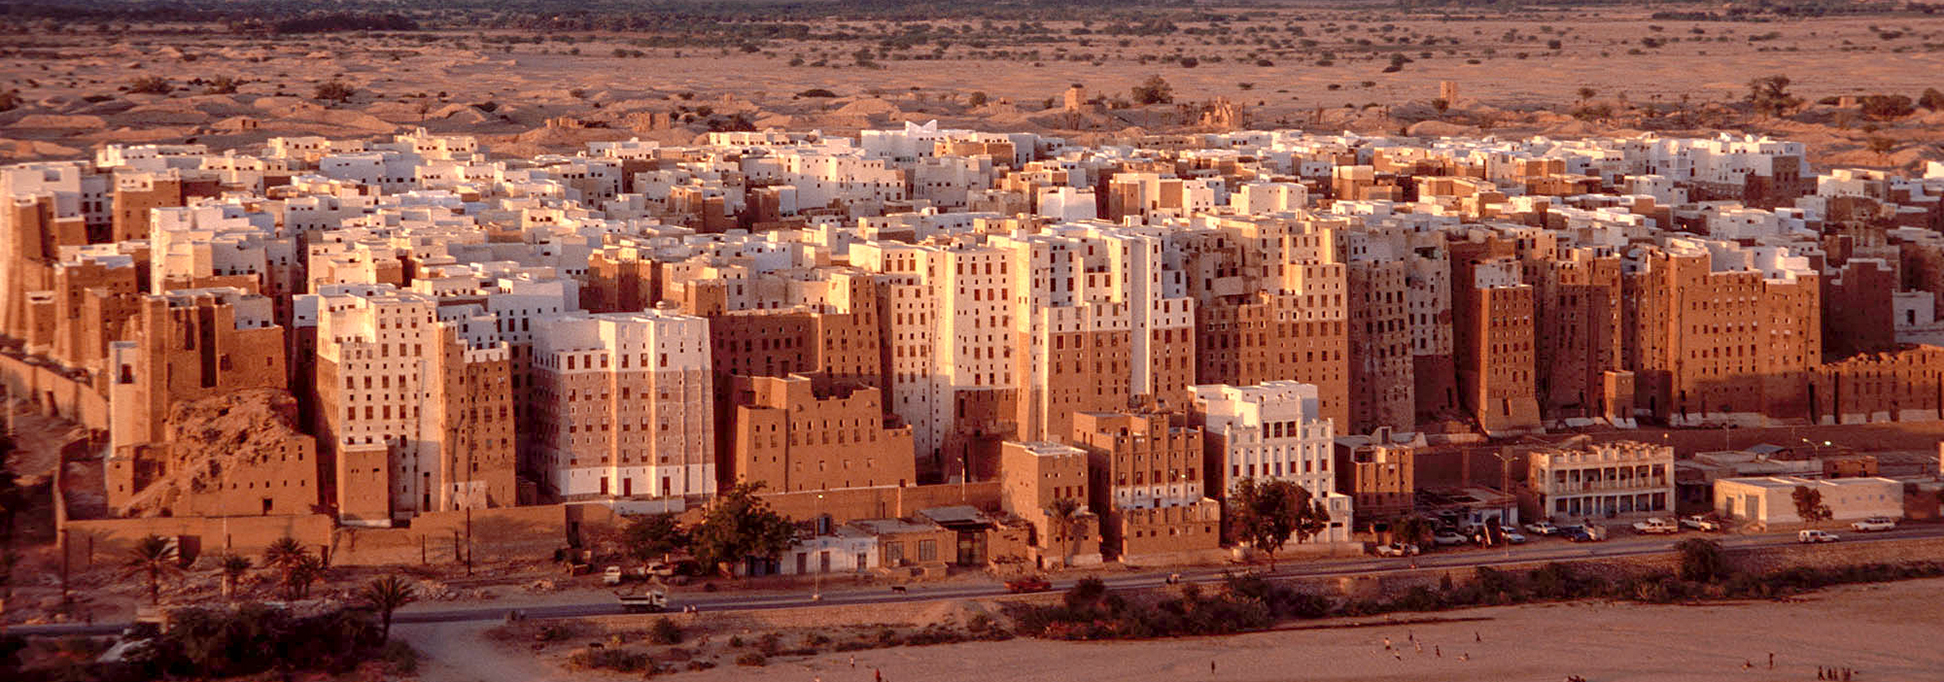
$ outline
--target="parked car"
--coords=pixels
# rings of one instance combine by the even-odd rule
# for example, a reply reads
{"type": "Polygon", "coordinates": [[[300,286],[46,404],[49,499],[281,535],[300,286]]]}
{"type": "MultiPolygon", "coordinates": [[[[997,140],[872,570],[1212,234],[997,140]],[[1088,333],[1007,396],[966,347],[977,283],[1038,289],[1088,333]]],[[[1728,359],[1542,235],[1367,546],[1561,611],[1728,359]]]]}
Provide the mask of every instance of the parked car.
{"type": "Polygon", "coordinates": [[[1679,524],[1683,527],[1691,528],[1703,531],[1717,531],[1722,530],[1723,526],[1721,522],[1711,518],[1706,515],[1693,515],[1681,518],[1679,524]]]}
{"type": "Polygon", "coordinates": [[[1799,543],[1808,544],[1830,542],[1834,542],[1840,539],[1837,535],[1820,530],[1809,529],[1799,531],[1797,538],[1799,543]]]}
{"type": "Polygon", "coordinates": [[[1548,521],[1540,521],[1534,523],[1526,524],[1524,529],[1536,535],[1545,536],[1557,535],[1561,529],[1548,521]]]}
{"type": "Polygon", "coordinates": [[[1875,532],[1893,530],[1897,525],[1896,520],[1881,516],[1875,516],[1851,523],[1851,528],[1858,532],[1875,532]]]}
{"type": "Polygon", "coordinates": [[[608,566],[604,571],[602,579],[604,584],[609,586],[618,585],[623,581],[623,570],[619,565],[608,566]]]}
{"type": "Polygon", "coordinates": [[[1455,531],[1451,530],[1441,530],[1434,533],[1434,543],[1440,546],[1453,546],[1466,544],[1468,540],[1466,536],[1455,531]]]}
{"type": "Polygon", "coordinates": [[[1026,576],[1005,582],[1009,592],[1018,593],[1032,593],[1048,591],[1052,587],[1050,582],[1039,576],[1026,576]]]}
{"type": "Polygon", "coordinates": [[[1671,534],[1680,532],[1680,526],[1673,520],[1660,517],[1653,517],[1631,525],[1636,532],[1646,534],[1671,534]]]}
{"type": "Polygon", "coordinates": [[[1420,548],[1415,544],[1393,542],[1383,545],[1379,545],[1376,549],[1376,554],[1381,557],[1406,557],[1420,554],[1420,548]]]}
{"type": "Polygon", "coordinates": [[[1561,528],[1561,535],[1572,542],[1598,542],[1606,539],[1606,531],[1604,527],[1596,526],[1574,526],[1561,528]]]}
{"type": "Polygon", "coordinates": [[[1527,542],[1527,537],[1515,530],[1505,529],[1500,532],[1505,542],[1509,544],[1523,544],[1527,542]]]}

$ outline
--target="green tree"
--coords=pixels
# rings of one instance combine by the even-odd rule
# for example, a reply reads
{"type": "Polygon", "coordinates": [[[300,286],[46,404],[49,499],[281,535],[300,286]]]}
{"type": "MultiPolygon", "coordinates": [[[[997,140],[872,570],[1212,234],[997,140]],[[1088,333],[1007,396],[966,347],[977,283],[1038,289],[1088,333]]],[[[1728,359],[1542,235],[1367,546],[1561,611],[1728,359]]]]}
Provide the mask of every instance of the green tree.
{"type": "Polygon", "coordinates": [[[1451,104],[1448,100],[1441,98],[1432,99],[1430,103],[1441,119],[1446,114],[1451,104]]]}
{"type": "Polygon", "coordinates": [[[1171,85],[1164,79],[1158,75],[1152,75],[1140,84],[1131,89],[1131,96],[1135,104],[1139,105],[1162,104],[1171,103],[1173,99],[1171,85]]]}
{"type": "Polygon", "coordinates": [[[1915,112],[1915,103],[1906,95],[1867,95],[1859,99],[1860,110],[1868,118],[1879,121],[1889,121],[1909,116],[1915,112]]]}
{"type": "Polygon", "coordinates": [[[656,561],[675,551],[686,548],[690,542],[689,536],[680,526],[674,514],[664,513],[638,517],[631,522],[624,532],[623,542],[630,556],[642,561],[656,561]]]}
{"type": "Polygon", "coordinates": [[[264,566],[279,570],[283,570],[308,555],[308,551],[296,540],[289,536],[285,536],[269,544],[264,551],[264,566]]]}
{"type": "Polygon", "coordinates": [[[704,564],[729,573],[734,563],[750,558],[773,558],[790,546],[796,536],[796,526],[790,519],[774,511],[757,494],[763,485],[757,484],[739,484],[716,499],[702,522],[692,532],[691,550],[704,564]]]}
{"type": "Polygon", "coordinates": [[[356,90],[350,85],[339,80],[334,79],[315,86],[313,98],[318,100],[340,102],[348,101],[356,94],[356,90]]]}
{"type": "Polygon", "coordinates": [[[1582,104],[1592,99],[1597,93],[1596,89],[1589,87],[1583,86],[1577,89],[1578,101],[1582,104]]]}
{"type": "Polygon", "coordinates": [[[129,550],[123,568],[127,575],[145,574],[152,606],[159,605],[159,581],[162,576],[179,574],[181,570],[178,561],[177,547],[167,539],[156,535],[149,535],[136,542],[129,550]]]}
{"type": "Polygon", "coordinates": [[[239,555],[231,554],[224,557],[218,566],[222,576],[222,592],[226,598],[234,596],[240,584],[240,580],[254,566],[249,558],[239,555]]]}
{"type": "Polygon", "coordinates": [[[983,106],[988,103],[989,97],[984,91],[974,91],[969,96],[967,102],[969,106],[974,108],[983,106]]]}
{"type": "Polygon", "coordinates": [[[381,644],[388,641],[390,629],[395,611],[417,600],[416,589],[406,580],[394,574],[375,578],[364,585],[359,594],[360,598],[378,612],[381,618],[381,644]]]}
{"type": "Polygon", "coordinates": [[[1062,497],[1054,500],[1046,510],[1054,532],[1061,539],[1062,564],[1071,566],[1072,548],[1078,517],[1082,509],[1078,498],[1062,497]]]}
{"type": "Polygon", "coordinates": [[[1236,536],[1255,548],[1267,553],[1272,572],[1276,565],[1276,555],[1292,537],[1298,537],[1299,543],[1328,524],[1327,511],[1319,521],[1314,515],[1321,510],[1314,504],[1308,490],[1290,481],[1242,479],[1228,498],[1228,516],[1236,536]]]}
{"type": "Polygon", "coordinates": [[[1780,116],[1800,104],[1801,100],[1786,91],[1792,81],[1786,76],[1777,74],[1753,79],[1748,84],[1750,91],[1749,100],[1757,112],[1773,116],[1780,116]]]}
{"type": "Polygon", "coordinates": [[[1423,544],[1431,537],[1433,530],[1433,524],[1431,520],[1421,515],[1408,515],[1395,520],[1391,525],[1392,541],[1410,544],[1423,544]]]}
{"type": "Polygon", "coordinates": [[[1820,491],[1804,486],[1796,486],[1792,494],[1793,501],[1798,515],[1804,523],[1812,525],[1830,519],[1832,515],[1830,508],[1823,503],[1820,491]]]}
{"type": "Polygon", "coordinates": [[[1728,576],[1729,572],[1726,557],[1719,542],[1702,538],[1689,538],[1676,543],[1674,547],[1680,557],[1679,576],[1682,580],[1702,582],[1714,582],[1728,576]]]}
{"type": "Polygon", "coordinates": [[[320,558],[314,555],[305,554],[285,567],[282,578],[282,588],[287,599],[302,599],[307,597],[310,586],[323,579],[326,567],[320,558]]]}

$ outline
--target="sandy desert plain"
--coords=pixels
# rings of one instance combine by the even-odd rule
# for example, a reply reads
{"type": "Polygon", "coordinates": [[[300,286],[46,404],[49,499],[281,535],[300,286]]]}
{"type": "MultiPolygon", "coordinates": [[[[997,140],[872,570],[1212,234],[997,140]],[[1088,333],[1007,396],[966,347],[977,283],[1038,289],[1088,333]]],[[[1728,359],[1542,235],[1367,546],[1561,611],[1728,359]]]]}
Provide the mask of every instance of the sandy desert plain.
{"type": "MultiPolygon", "coordinates": [[[[1299,622],[1287,629],[1228,636],[1116,642],[1059,642],[1032,639],[868,650],[846,653],[771,659],[765,667],[731,665],[739,650],[722,646],[731,632],[712,632],[718,667],[698,672],[664,673],[654,679],[874,682],[879,671],[888,682],[982,680],[1023,682],[1224,680],[1230,682],[1368,681],[1551,682],[1576,674],[1592,682],[1710,682],[1729,679],[1762,682],[1815,680],[1818,666],[1853,669],[1855,681],[1936,681],[1944,667],[1944,654],[1934,644],[1944,638],[1943,579],[1839,587],[1779,601],[1712,602],[1672,605],[1585,601],[1464,609],[1433,613],[1299,622]]],[[[405,626],[400,631],[424,656],[419,678],[427,682],[473,682],[623,679],[596,671],[561,669],[559,657],[536,657],[483,636],[484,625],[450,623],[405,626]]],[[[785,633],[789,642],[813,632],[803,630],[785,633]]]]}
{"type": "Polygon", "coordinates": [[[1173,30],[1157,36],[1110,32],[1109,20],[1022,22],[947,19],[925,22],[804,20],[788,39],[597,31],[462,30],[429,22],[422,31],[279,34],[234,32],[217,23],[87,25],[45,20],[21,22],[0,43],[0,92],[17,92],[0,110],[0,161],[71,157],[108,143],[203,143],[214,149],[247,149],[272,136],[378,137],[413,129],[476,134],[503,155],[572,152],[585,140],[640,138],[685,144],[712,128],[769,128],[836,133],[934,119],[949,127],[1053,132],[1091,143],[1194,128],[1196,107],[1222,97],[1243,107],[1243,126],[1418,135],[1710,134],[1722,130],[1766,133],[1807,142],[1818,165],[1914,168],[1944,156],[1944,113],[1923,108],[1881,121],[1835,104],[1837,97],[1888,94],[1918,98],[1926,88],[1944,87],[1944,18],[1919,12],[1754,22],[1653,20],[1651,11],[1718,11],[1714,5],[1590,6],[1523,12],[1459,12],[1455,18],[1394,10],[1280,6],[1219,7],[1172,13],[1173,30]],[[1745,104],[1751,78],[1784,74],[1803,106],[1780,117],[1758,115],[1745,104]],[[1132,87],[1156,74],[1171,84],[1175,104],[1122,107],[1132,87]],[[1057,107],[1072,83],[1103,99],[1099,110],[1071,115],[1057,107]],[[1442,112],[1431,106],[1442,80],[1457,83],[1460,95],[1442,112]],[[317,86],[334,81],[352,88],[342,102],[317,99],[317,86]],[[816,88],[835,96],[799,96],[816,88]]]}

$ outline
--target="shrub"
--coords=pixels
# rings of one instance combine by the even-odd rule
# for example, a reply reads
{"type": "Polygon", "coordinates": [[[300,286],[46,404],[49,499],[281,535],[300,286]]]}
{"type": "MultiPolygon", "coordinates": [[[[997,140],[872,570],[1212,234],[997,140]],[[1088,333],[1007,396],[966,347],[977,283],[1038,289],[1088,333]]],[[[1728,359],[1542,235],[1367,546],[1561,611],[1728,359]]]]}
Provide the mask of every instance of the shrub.
{"type": "Polygon", "coordinates": [[[988,103],[988,95],[982,91],[973,91],[968,98],[968,106],[973,107],[978,107],[983,106],[988,103]]]}
{"type": "Polygon", "coordinates": [[[835,98],[837,94],[827,89],[819,88],[813,88],[797,93],[795,96],[799,98],[835,98]]]}
{"type": "Polygon", "coordinates": [[[667,617],[657,618],[650,628],[649,640],[655,644],[670,645],[679,644],[683,639],[682,629],[667,617]]]}
{"type": "Polygon", "coordinates": [[[1171,85],[1164,79],[1157,75],[1152,75],[1140,84],[1133,87],[1130,94],[1135,104],[1141,105],[1164,104],[1173,102],[1171,85]]]}
{"type": "Polygon", "coordinates": [[[22,103],[23,99],[17,90],[9,90],[5,91],[0,91],[0,112],[10,111],[16,108],[22,103]]]}
{"type": "Polygon", "coordinates": [[[1891,120],[1908,116],[1914,112],[1914,104],[1909,96],[1899,95],[1867,95],[1859,99],[1862,113],[1869,118],[1880,121],[1891,120]]]}
{"type": "Polygon", "coordinates": [[[1917,104],[1923,108],[1933,111],[1944,111],[1944,93],[1934,88],[1927,88],[1917,100],[1917,104]]]}
{"type": "Polygon", "coordinates": [[[767,657],[763,654],[755,652],[749,652],[739,656],[734,660],[737,666],[761,667],[767,665],[767,657]]]}
{"type": "Polygon", "coordinates": [[[313,92],[313,98],[319,100],[341,102],[347,101],[356,94],[356,90],[348,84],[336,79],[317,85],[313,92]]]}
{"type": "Polygon", "coordinates": [[[241,82],[230,76],[225,75],[216,77],[209,81],[204,90],[203,94],[231,94],[236,93],[241,82]]]}
{"type": "Polygon", "coordinates": [[[1726,558],[1719,543],[1715,541],[1702,538],[1688,538],[1675,544],[1675,548],[1680,557],[1679,574],[1680,580],[1713,583],[1725,577],[1729,574],[1726,558]]]}
{"type": "Polygon", "coordinates": [[[175,88],[168,79],[158,76],[147,76],[137,78],[131,81],[128,87],[128,92],[132,94],[167,94],[175,88]]]}
{"type": "Polygon", "coordinates": [[[642,672],[652,665],[650,657],[645,653],[612,648],[602,648],[575,652],[569,658],[569,664],[579,669],[610,670],[627,673],[642,672]]]}

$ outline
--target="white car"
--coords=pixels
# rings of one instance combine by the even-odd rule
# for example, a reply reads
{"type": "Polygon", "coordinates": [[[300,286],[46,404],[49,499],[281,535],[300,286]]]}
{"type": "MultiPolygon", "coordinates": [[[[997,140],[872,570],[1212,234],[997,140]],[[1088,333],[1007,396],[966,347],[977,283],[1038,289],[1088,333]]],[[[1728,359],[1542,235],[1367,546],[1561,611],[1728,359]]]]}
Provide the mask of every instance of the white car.
{"type": "Polygon", "coordinates": [[[603,583],[610,586],[619,585],[623,579],[623,571],[621,567],[617,565],[615,566],[608,566],[603,573],[603,583]]]}
{"type": "Polygon", "coordinates": [[[1527,542],[1526,536],[1516,531],[1507,529],[1501,532],[1503,539],[1509,544],[1523,544],[1527,542]]]}
{"type": "Polygon", "coordinates": [[[1376,554],[1381,557],[1404,557],[1416,555],[1420,552],[1418,546],[1414,544],[1393,542],[1376,547],[1376,554]]]}
{"type": "Polygon", "coordinates": [[[1438,546],[1453,546],[1466,544],[1468,540],[1466,536],[1457,532],[1448,530],[1436,532],[1433,539],[1438,546]]]}
{"type": "Polygon", "coordinates": [[[1550,522],[1546,521],[1541,521],[1533,523],[1526,524],[1525,529],[1534,534],[1544,536],[1550,536],[1559,533],[1559,528],[1550,522]]]}
{"type": "Polygon", "coordinates": [[[1851,523],[1851,528],[1858,532],[1876,532],[1893,530],[1898,525],[1895,520],[1887,517],[1875,516],[1851,523]]]}
{"type": "Polygon", "coordinates": [[[1839,536],[1820,530],[1809,529],[1798,531],[1798,542],[1804,544],[1834,542],[1839,540],[1839,536]]]}

